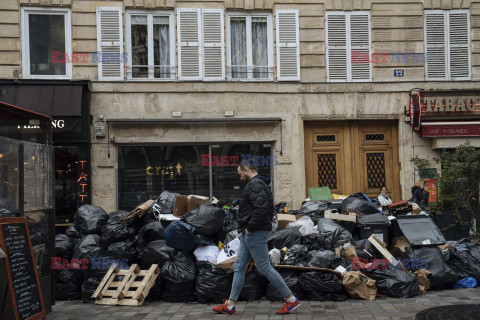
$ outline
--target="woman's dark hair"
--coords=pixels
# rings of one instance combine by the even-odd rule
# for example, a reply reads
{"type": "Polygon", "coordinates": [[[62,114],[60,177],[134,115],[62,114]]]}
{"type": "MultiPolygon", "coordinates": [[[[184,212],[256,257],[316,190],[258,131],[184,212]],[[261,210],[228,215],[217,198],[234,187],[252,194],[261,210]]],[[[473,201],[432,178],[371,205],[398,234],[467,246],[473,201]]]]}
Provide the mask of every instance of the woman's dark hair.
{"type": "Polygon", "coordinates": [[[383,189],[384,188],[388,190],[389,189],[385,186],[382,186],[380,189],[381,192],[383,189]]]}
{"type": "Polygon", "coordinates": [[[251,161],[247,160],[242,160],[239,165],[240,169],[242,170],[246,168],[248,168],[250,170],[258,172],[258,168],[251,163],[251,161]]]}

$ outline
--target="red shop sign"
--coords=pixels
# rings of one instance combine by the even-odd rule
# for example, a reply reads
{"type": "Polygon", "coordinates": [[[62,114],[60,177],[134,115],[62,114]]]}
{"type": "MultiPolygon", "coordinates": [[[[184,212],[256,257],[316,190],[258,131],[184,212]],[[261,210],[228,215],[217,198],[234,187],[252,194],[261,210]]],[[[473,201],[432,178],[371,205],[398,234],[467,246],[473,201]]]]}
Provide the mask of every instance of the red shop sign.
{"type": "Polygon", "coordinates": [[[480,125],[422,125],[422,137],[438,137],[459,136],[480,136],[480,125]]]}

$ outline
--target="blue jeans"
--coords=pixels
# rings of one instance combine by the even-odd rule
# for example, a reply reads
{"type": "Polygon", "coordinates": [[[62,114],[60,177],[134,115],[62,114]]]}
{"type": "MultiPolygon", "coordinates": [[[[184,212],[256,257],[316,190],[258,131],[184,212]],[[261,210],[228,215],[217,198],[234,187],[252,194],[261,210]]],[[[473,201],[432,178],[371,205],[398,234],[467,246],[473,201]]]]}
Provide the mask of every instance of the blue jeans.
{"type": "Polygon", "coordinates": [[[240,237],[240,244],[239,251],[236,258],[234,266],[234,274],[231,292],[229,300],[237,301],[244,283],[246,267],[253,258],[260,273],[265,276],[278,291],[285,297],[289,296],[292,292],[288,287],[279,273],[275,270],[271,264],[267,245],[268,231],[256,231],[249,234],[243,233],[240,237]]]}

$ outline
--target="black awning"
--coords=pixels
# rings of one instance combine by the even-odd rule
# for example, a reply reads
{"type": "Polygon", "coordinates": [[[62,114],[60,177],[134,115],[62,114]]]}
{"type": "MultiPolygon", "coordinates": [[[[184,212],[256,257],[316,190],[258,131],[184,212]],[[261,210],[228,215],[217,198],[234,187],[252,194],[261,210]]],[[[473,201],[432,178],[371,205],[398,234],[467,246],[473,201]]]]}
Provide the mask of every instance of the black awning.
{"type": "Polygon", "coordinates": [[[43,85],[24,84],[20,85],[10,84],[4,84],[2,87],[2,93],[0,100],[4,102],[24,108],[32,111],[51,116],[81,116],[82,96],[83,85],[57,85],[53,84],[43,85]]]}

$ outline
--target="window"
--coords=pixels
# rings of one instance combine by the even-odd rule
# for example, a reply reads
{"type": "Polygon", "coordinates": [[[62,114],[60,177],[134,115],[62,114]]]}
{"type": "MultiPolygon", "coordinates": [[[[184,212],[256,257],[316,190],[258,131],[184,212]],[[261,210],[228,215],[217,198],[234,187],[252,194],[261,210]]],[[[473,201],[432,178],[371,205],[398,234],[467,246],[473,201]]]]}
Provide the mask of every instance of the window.
{"type": "Polygon", "coordinates": [[[269,80],[273,80],[273,39],[272,19],[271,15],[259,14],[251,14],[247,15],[243,14],[227,14],[227,51],[228,49],[227,69],[228,79],[245,80],[260,79],[269,80]]]}
{"type": "Polygon", "coordinates": [[[182,194],[193,194],[205,196],[213,196],[219,199],[239,199],[244,184],[240,179],[237,173],[237,167],[242,159],[251,159],[253,164],[258,164],[260,174],[270,177],[272,166],[277,164],[276,158],[271,157],[272,143],[224,143],[211,145],[205,144],[149,146],[118,146],[118,188],[119,210],[132,210],[139,204],[166,190],[182,194]]]}
{"type": "Polygon", "coordinates": [[[63,9],[22,8],[22,52],[23,78],[62,79],[70,79],[72,74],[71,33],[70,9],[63,9]]]}
{"type": "Polygon", "coordinates": [[[327,64],[327,80],[330,82],[362,82],[371,81],[372,67],[370,61],[371,42],[370,29],[370,12],[326,12],[326,30],[327,50],[326,54],[327,64]]]}
{"type": "Polygon", "coordinates": [[[127,75],[128,79],[174,79],[175,75],[175,56],[174,45],[175,40],[173,22],[173,13],[168,13],[156,12],[152,13],[140,12],[127,12],[127,44],[128,52],[127,75]]]}
{"type": "Polygon", "coordinates": [[[471,78],[470,41],[470,27],[469,22],[470,18],[468,10],[425,10],[425,51],[427,55],[426,72],[426,80],[468,80],[471,78]]]}

